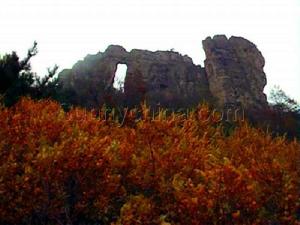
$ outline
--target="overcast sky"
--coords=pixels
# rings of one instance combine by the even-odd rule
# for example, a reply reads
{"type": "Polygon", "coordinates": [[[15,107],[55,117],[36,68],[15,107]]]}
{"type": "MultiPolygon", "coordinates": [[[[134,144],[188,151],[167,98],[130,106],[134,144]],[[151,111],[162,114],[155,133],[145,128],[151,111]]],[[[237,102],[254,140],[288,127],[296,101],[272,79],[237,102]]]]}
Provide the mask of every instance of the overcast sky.
{"type": "Polygon", "coordinates": [[[27,49],[32,46],[34,39],[38,42],[39,53],[32,61],[33,69],[41,75],[46,73],[46,68],[58,64],[61,69],[71,67],[75,62],[89,54],[94,54],[100,51],[104,51],[109,44],[121,44],[128,50],[135,48],[154,50],[168,50],[172,48],[183,54],[187,54],[192,57],[195,63],[203,66],[204,54],[201,41],[208,36],[218,34],[242,36],[256,44],[266,59],[265,71],[268,83],[264,93],[268,94],[273,85],[279,85],[292,97],[300,101],[300,0],[177,0],[0,0],[0,54],[8,53],[14,50],[21,56],[25,56],[27,49]]]}

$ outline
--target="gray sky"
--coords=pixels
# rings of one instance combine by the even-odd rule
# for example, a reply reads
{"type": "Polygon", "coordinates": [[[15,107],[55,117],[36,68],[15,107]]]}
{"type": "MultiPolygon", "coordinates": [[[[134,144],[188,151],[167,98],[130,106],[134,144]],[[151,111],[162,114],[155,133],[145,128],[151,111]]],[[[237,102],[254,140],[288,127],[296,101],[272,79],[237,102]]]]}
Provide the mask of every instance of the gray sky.
{"type": "Polygon", "coordinates": [[[266,60],[265,70],[268,82],[264,93],[268,94],[273,85],[280,85],[286,93],[300,102],[300,0],[179,0],[25,0],[0,0],[0,54],[8,53],[14,50],[21,56],[25,56],[27,49],[32,46],[34,39],[38,42],[39,53],[32,61],[33,69],[41,75],[46,73],[46,68],[58,64],[60,69],[68,68],[88,54],[94,54],[105,49],[110,44],[121,44],[128,50],[135,48],[154,50],[168,50],[172,48],[183,54],[187,54],[192,57],[195,63],[203,66],[204,54],[201,41],[208,36],[219,34],[242,36],[255,43],[263,54],[266,60]]]}

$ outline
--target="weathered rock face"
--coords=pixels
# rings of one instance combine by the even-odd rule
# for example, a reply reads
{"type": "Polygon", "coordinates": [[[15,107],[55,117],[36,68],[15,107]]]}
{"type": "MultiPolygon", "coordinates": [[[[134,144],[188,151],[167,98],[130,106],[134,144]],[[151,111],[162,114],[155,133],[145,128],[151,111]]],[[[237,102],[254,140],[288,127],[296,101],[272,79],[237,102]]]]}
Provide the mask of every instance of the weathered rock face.
{"type": "MultiPolygon", "coordinates": [[[[199,66],[194,65],[192,59],[188,57],[172,51],[159,51],[153,52],[145,50],[139,50],[135,49],[128,53],[122,46],[110,45],[104,53],[99,53],[93,56],[87,56],[84,60],[77,63],[72,70],[65,70],[60,74],[60,78],[66,88],[72,88],[76,92],[78,96],[86,95],[87,92],[92,93],[100,93],[103,88],[106,90],[112,88],[115,74],[118,64],[127,64],[127,72],[124,85],[125,102],[130,102],[136,104],[145,99],[149,104],[154,105],[159,104],[163,106],[171,107],[175,105],[181,107],[196,105],[202,100],[207,100],[210,96],[205,70],[199,66]]],[[[94,106],[98,104],[97,100],[99,96],[93,96],[93,98],[86,99],[89,105],[94,106]]]]}
{"type": "Polygon", "coordinates": [[[100,52],[95,55],[89,55],[82,61],[77,62],[72,69],[62,71],[59,76],[64,88],[73,91],[76,95],[80,104],[84,102],[83,106],[95,107],[99,106],[101,97],[105,91],[113,89],[114,77],[118,64],[127,64],[127,72],[125,80],[123,97],[126,104],[138,104],[141,100],[145,100],[152,106],[158,103],[163,106],[170,107],[185,107],[197,105],[201,101],[211,101],[216,98],[218,106],[222,108],[230,105],[237,106],[241,106],[245,108],[257,108],[264,107],[267,103],[266,97],[263,91],[266,81],[266,77],[263,70],[264,64],[264,58],[254,44],[243,38],[237,37],[232,37],[228,39],[222,35],[218,35],[203,41],[203,47],[207,57],[205,61],[205,68],[195,65],[190,57],[171,51],[158,51],[154,52],[135,49],[128,53],[122,46],[113,45],[109,46],[104,53],[100,52]]]}
{"type": "Polygon", "coordinates": [[[203,47],[206,54],[205,67],[209,83],[210,92],[218,99],[218,105],[224,106],[231,105],[240,105],[249,109],[260,108],[266,106],[267,102],[266,95],[262,92],[266,84],[266,77],[263,69],[265,62],[261,53],[254,44],[243,38],[239,37],[231,37],[228,39],[223,35],[218,35],[211,38],[209,37],[203,41],[203,47]]]}

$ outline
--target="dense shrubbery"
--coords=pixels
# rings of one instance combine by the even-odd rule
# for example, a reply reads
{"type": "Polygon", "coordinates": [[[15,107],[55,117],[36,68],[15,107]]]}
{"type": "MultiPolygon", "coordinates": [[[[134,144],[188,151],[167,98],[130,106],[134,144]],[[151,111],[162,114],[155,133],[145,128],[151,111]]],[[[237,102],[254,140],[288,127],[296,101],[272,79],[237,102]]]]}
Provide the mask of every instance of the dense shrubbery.
{"type": "Polygon", "coordinates": [[[0,224],[112,224],[116,225],[153,224],[169,225],[176,224],[300,224],[300,201],[299,197],[300,173],[300,144],[296,140],[288,141],[282,137],[273,138],[268,134],[242,123],[228,136],[224,134],[217,117],[211,117],[208,121],[209,111],[205,106],[188,115],[176,115],[165,117],[163,111],[153,119],[146,107],[142,107],[141,118],[137,120],[134,111],[128,112],[122,126],[111,117],[106,117],[105,112],[94,113],[75,108],[66,113],[57,103],[46,100],[36,102],[28,99],[23,99],[12,108],[1,108],[0,113],[0,224]]]}

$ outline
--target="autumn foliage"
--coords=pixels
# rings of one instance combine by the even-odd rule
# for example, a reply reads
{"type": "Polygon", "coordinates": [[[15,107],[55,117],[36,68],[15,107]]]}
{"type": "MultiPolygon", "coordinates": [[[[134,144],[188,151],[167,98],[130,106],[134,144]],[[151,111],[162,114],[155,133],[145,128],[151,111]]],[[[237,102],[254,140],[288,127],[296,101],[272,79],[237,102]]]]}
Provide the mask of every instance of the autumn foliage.
{"type": "Polygon", "coordinates": [[[282,137],[275,138],[261,130],[250,127],[247,123],[241,123],[230,136],[225,135],[217,117],[213,116],[208,119],[209,109],[204,106],[187,115],[175,114],[167,116],[162,112],[153,117],[147,107],[142,108],[141,116],[137,117],[134,111],[127,112],[122,125],[111,116],[107,118],[104,112],[88,112],[76,108],[64,113],[60,105],[52,101],[33,101],[29,99],[23,99],[12,108],[0,108],[0,224],[104,224],[119,225],[158,224],[162,225],[233,224],[300,224],[300,200],[299,196],[300,178],[300,144],[296,141],[289,141],[282,137]]]}

